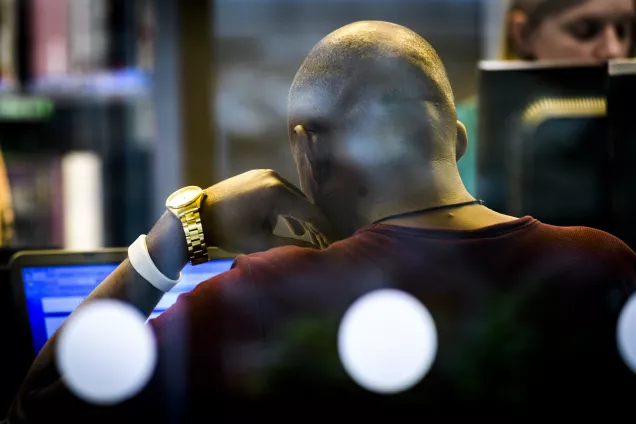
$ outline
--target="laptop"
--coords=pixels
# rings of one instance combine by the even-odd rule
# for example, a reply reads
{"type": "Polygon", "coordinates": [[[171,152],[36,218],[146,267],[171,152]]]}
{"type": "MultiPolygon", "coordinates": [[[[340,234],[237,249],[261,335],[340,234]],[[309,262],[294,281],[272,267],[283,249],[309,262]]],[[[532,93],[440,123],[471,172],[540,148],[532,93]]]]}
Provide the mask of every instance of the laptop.
{"type": "MultiPolygon", "coordinates": [[[[46,342],[84,298],[114,270],[128,256],[126,247],[88,252],[76,252],[60,250],[40,250],[20,251],[14,254],[8,265],[1,283],[6,290],[0,292],[0,316],[2,320],[0,327],[0,338],[5,348],[0,348],[0,416],[6,411],[35,357],[46,342]]],[[[149,318],[158,316],[175,303],[180,294],[191,290],[200,283],[231,268],[235,256],[216,249],[209,249],[211,260],[207,263],[194,267],[187,265],[182,272],[182,281],[170,292],[165,294],[149,318]]]]}
{"type": "MultiPolygon", "coordinates": [[[[30,359],[34,358],[47,341],[73,311],[127,256],[127,248],[118,248],[89,252],[74,252],[55,250],[22,252],[15,255],[11,263],[11,271],[14,296],[19,316],[19,321],[23,324],[22,333],[30,359]]],[[[165,294],[149,318],[157,317],[174,304],[180,294],[191,291],[200,283],[220,273],[229,270],[234,260],[234,255],[210,248],[211,260],[207,263],[194,267],[188,264],[182,272],[182,279],[173,290],[165,294]]]]}

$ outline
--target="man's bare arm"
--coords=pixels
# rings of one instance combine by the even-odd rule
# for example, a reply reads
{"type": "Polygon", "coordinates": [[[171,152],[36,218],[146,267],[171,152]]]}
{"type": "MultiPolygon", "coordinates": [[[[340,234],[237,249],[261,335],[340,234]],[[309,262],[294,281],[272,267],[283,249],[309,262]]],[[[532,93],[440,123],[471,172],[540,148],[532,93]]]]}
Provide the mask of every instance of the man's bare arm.
{"type": "MultiPolygon", "coordinates": [[[[278,216],[297,222],[295,227],[304,228],[303,223],[311,224],[312,231],[323,240],[327,240],[326,221],[322,215],[301,192],[271,170],[257,170],[248,172],[224,181],[206,190],[208,195],[200,211],[205,240],[208,245],[230,251],[248,253],[266,250],[272,247],[288,244],[309,247],[314,245],[303,241],[280,237],[272,234],[278,216]]],[[[141,277],[133,268],[128,259],[127,259],[82,302],[78,309],[97,299],[117,299],[133,305],[148,317],[164,294],[141,277]]],[[[55,347],[58,334],[65,329],[63,324],[41,350],[28,373],[10,411],[11,423],[21,422],[28,415],[24,403],[32,393],[37,393],[39,397],[53,397],[66,390],[55,367],[55,347]]],[[[170,213],[166,211],[147,236],[147,245],[151,258],[159,270],[169,278],[175,279],[189,259],[182,223],[170,213]]]]}
{"type": "MultiPolygon", "coordinates": [[[[147,318],[161,299],[164,293],[159,290],[142,278],[134,269],[127,258],[82,302],[78,309],[97,299],[114,299],[126,302],[139,309],[147,318]]],[[[156,224],[148,235],[147,240],[148,249],[151,257],[159,270],[165,275],[175,279],[188,260],[188,256],[182,226],[179,220],[167,211],[156,224]]],[[[58,335],[64,328],[63,324],[48,341],[39,353],[28,373],[22,385],[10,412],[10,417],[15,417],[20,415],[16,409],[21,409],[20,401],[30,393],[44,388],[55,383],[60,377],[55,365],[55,346],[58,335]]]]}

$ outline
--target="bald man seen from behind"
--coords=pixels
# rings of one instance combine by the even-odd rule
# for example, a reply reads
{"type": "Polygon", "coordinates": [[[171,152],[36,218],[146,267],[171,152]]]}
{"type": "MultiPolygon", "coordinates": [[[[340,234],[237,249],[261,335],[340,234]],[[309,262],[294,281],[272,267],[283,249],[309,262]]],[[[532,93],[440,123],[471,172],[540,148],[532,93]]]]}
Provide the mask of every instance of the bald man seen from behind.
{"type": "MultiPolygon", "coordinates": [[[[393,23],[368,21],[352,23],[329,34],[312,49],[295,76],[289,95],[289,138],[300,181],[300,190],[271,170],[254,170],[207,188],[200,219],[207,245],[240,252],[231,270],[200,284],[159,317],[149,321],[158,343],[158,364],[153,378],[140,395],[115,407],[94,406],[75,397],[53,365],[57,347],[53,339],[39,354],[10,412],[10,422],[122,422],[217,422],[247,418],[302,421],[323,416],[332,418],[447,417],[473,413],[520,415],[553,412],[574,414],[592,411],[613,413],[631,405],[636,380],[617,349],[617,320],[635,287],[636,255],[622,242],[609,234],[589,228],[549,226],[530,217],[510,217],[489,209],[465,189],[456,166],[469,145],[463,124],[457,122],[452,90],[443,65],[433,47],[413,31],[393,23]],[[408,294],[428,310],[435,325],[436,346],[420,339],[403,342],[404,357],[417,357],[432,349],[436,352],[429,371],[401,390],[383,391],[364,382],[340,356],[339,333],[345,314],[357,300],[386,288],[408,294]],[[279,215],[296,235],[309,234],[312,245],[271,234],[279,215]]],[[[167,212],[147,235],[149,255],[161,272],[173,279],[190,258],[180,221],[167,212]]],[[[162,295],[140,276],[127,259],[85,302],[116,297],[149,314],[162,295]]],[[[393,377],[400,364],[378,353],[388,335],[384,323],[394,322],[404,310],[398,308],[370,315],[365,322],[373,326],[350,343],[364,352],[373,373],[393,377]]]]}

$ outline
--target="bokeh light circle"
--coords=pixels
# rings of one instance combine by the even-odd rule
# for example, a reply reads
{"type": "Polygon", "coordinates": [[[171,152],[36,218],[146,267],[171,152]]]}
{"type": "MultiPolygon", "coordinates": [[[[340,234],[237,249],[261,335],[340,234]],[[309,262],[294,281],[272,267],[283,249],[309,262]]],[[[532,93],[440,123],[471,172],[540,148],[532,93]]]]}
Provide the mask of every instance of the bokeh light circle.
{"type": "Polygon", "coordinates": [[[434,362],[437,351],[437,333],[434,321],[426,307],[410,294],[395,289],[382,289],[367,294],[358,299],[346,312],[341,322],[338,337],[338,347],[340,359],[346,371],[353,380],[362,387],[373,392],[383,394],[394,394],[410,389],[422,380],[429,371],[434,362]]]}
{"type": "Polygon", "coordinates": [[[57,366],[66,386],[78,397],[88,402],[101,405],[113,405],[133,397],[145,387],[154,372],[157,357],[156,344],[152,331],[145,323],[146,319],[137,309],[123,302],[110,300],[96,300],[80,308],[64,323],[57,342],[57,366]]]}
{"type": "Polygon", "coordinates": [[[636,374],[636,294],[634,294],[626,303],[622,310],[618,321],[617,330],[617,340],[619,352],[626,365],[636,374]]]}

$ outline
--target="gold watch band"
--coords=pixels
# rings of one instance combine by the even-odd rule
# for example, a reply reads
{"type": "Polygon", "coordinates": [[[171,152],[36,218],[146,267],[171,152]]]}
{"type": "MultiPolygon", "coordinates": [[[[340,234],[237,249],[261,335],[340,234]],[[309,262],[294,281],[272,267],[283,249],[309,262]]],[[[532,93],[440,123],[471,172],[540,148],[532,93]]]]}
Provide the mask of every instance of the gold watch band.
{"type": "Polygon", "coordinates": [[[182,216],[181,220],[185,234],[191,265],[198,265],[209,261],[209,259],[199,212],[197,210],[193,212],[189,212],[182,216]]]}

